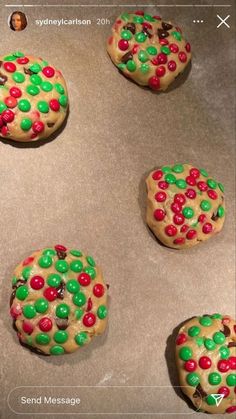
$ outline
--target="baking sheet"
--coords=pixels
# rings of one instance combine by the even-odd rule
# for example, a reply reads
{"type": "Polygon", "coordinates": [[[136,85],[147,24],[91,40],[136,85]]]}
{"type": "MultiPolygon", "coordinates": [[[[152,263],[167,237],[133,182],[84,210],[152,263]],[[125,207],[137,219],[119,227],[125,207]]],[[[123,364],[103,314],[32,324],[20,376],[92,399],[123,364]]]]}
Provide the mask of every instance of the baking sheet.
{"type": "MultiPolygon", "coordinates": [[[[0,55],[17,50],[44,58],[62,70],[69,89],[70,113],[66,125],[60,135],[42,145],[25,146],[0,141],[1,169],[0,267],[1,289],[0,323],[1,361],[1,419],[21,417],[40,418],[41,406],[27,415],[19,416],[10,409],[7,400],[9,393],[19,386],[51,386],[56,391],[55,386],[87,386],[88,406],[107,415],[77,415],[92,418],[155,417],[144,412],[159,413],[156,417],[171,418],[181,417],[190,418],[195,414],[173,386],[178,385],[174,362],[174,341],[172,332],[182,321],[192,316],[207,313],[220,312],[235,316],[235,291],[234,190],[235,170],[234,165],[235,111],[234,88],[235,51],[233,20],[234,8],[190,7],[162,7],[175,2],[163,2],[161,7],[146,7],[147,12],[160,15],[179,24],[190,42],[193,50],[192,68],[184,83],[167,93],[155,94],[125,79],[114,67],[105,51],[105,41],[110,32],[111,25],[120,12],[128,9],[111,2],[108,7],[95,7],[90,0],[90,7],[24,7],[29,21],[27,29],[20,33],[14,33],[7,27],[7,18],[16,8],[2,7],[0,17],[0,55]],[[79,247],[89,252],[103,269],[106,282],[110,284],[109,313],[109,327],[104,335],[95,339],[90,345],[69,356],[44,358],[32,354],[21,347],[11,326],[8,304],[11,288],[11,278],[14,266],[34,250],[60,242],[69,247],[79,247]],[[227,217],[223,231],[215,238],[192,249],[177,251],[160,246],[147,228],[144,218],[146,201],[145,178],[152,168],[174,162],[190,162],[197,166],[206,168],[211,175],[226,186],[227,217]],[[92,24],[87,26],[40,27],[35,24],[35,19],[77,18],[92,19],[92,24]],[[151,386],[124,393],[117,387],[116,394],[99,395],[94,386],[151,386]],[[224,26],[216,29],[218,22],[217,13],[224,17],[230,13],[230,29],[224,26]],[[114,415],[104,411],[113,407],[123,413],[114,415]],[[98,25],[96,19],[110,19],[110,24],[98,25]],[[126,416],[123,409],[130,404],[132,415],[126,416]],[[204,19],[204,24],[194,24],[193,19],[204,19]],[[155,386],[163,386],[159,392],[155,386]]],[[[86,390],[79,389],[77,394],[86,400],[86,390]]],[[[75,389],[66,388],[65,395],[75,395],[75,389]]],[[[56,418],[61,416],[43,414],[43,417],[56,418]]],[[[30,4],[41,5],[43,1],[35,1],[30,4]]],[[[198,413],[198,418],[204,418],[206,414],[198,413]]],[[[42,391],[35,388],[35,395],[42,391]]],[[[55,5],[61,2],[50,1],[55,5]]]]}

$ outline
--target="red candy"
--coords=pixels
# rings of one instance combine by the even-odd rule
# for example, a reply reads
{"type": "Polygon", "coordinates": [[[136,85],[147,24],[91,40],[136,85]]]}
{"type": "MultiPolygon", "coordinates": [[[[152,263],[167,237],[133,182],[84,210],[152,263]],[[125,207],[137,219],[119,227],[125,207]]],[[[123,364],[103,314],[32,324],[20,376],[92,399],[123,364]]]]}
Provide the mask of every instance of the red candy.
{"type": "Polygon", "coordinates": [[[86,313],[83,318],[83,324],[87,327],[91,327],[95,324],[96,320],[96,316],[92,313],[86,313]]]}
{"type": "Polygon", "coordinates": [[[169,41],[165,38],[161,39],[159,39],[159,44],[163,46],[164,45],[168,45],[169,43],[169,41]]]}
{"type": "Polygon", "coordinates": [[[212,190],[208,190],[207,193],[209,197],[210,198],[214,200],[216,200],[218,197],[218,193],[217,195],[216,191],[212,190]]]}
{"type": "Polygon", "coordinates": [[[121,39],[120,39],[118,43],[118,46],[120,50],[125,51],[129,48],[129,42],[127,40],[121,39]]]}
{"type": "Polygon", "coordinates": [[[168,65],[168,69],[173,72],[175,71],[177,66],[175,61],[174,60],[170,60],[172,61],[169,61],[168,65]]]}
{"type": "Polygon", "coordinates": [[[187,43],[185,46],[186,51],[189,53],[191,51],[191,47],[190,43],[187,43]]]}
{"type": "Polygon", "coordinates": [[[154,180],[158,180],[163,176],[163,172],[160,170],[155,171],[152,175],[152,177],[154,180]]]}
{"type": "Polygon", "coordinates": [[[44,284],[45,282],[43,277],[36,275],[37,276],[33,276],[30,281],[30,285],[32,289],[37,290],[38,290],[44,287],[44,284]]]}
{"type": "Polygon", "coordinates": [[[156,209],[153,214],[155,219],[158,221],[163,221],[165,217],[166,214],[165,213],[162,209],[156,209]]]}
{"type": "Polygon", "coordinates": [[[94,285],[93,290],[93,294],[98,298],[102,297],[104,295],[105,289],[104,291],[104,286],[102,284],[98,283],[94,285]]]}
{"type": "Polygon", "coordinates": [[[194,199],[196,198],[196,194],[195,190],[191,189],[187,189],[186,193],[184,194],[190,199],[194,199]]]}
{"type": "Polygon", "coordinates": [[[2,128],[4,124],[3,120],[2,119],[0,114],[0,128],[2,128]]]}
{"type": "Polygon", "coordinates": [[[185,238],[181,237],[177,238],[172,242],[176,245],[181,245],[185,243],[185,238]]]}
{"type": "Polygon", "coordinates": [[[207,218],[205,214],[200,214],[198,218],[198,221],[202,223],[204,223],[205,222],[207,218]]]}
{"type": "Polygon", "coordinates": [[[5,136],[8,134],[8,130],[7,126],[3,126],[1,129],[1,133],[4,137],[5,136]]]}
{"type": "Polygon", "coordinates": [[[86,310],[87,312],[91,310],[93,305],[91,298],[89,297],[88,299],[87,306],[86,310]]]}
{"type": "Polygon", "coordinates": [[[5,62],[3,65],[4,69],[9,72],[12,73],[16,71],[16,65],[12,62],[5,62]]]}
{"type": "Polygon", "coordinates": [[[230,393],[230,391],[228,387],[224,386],[223,386],[219,388],[217,392],[219,394],[224,395],[224,398],[228,397],[230,393]]]}
{"type": "Polygon", "coordinates": [[[154,90],[158,90],[160,87],[160,79],[158,77],[154,76],[153,76],[149,78],[148,83],[150,88],[154,90]]]}
{"type": "Polygon", "coordinates": [[[236,356],[233,356],[229,357],[228,361],[230,366],[230,369],[235,370],[236,368],[236,356]]]}
{"type": "Polygon", "coordinates": [[[171,210],[175,213],[177,214],[181,212],[182,208],[182,205],[176,202],[173,202],[171,205],[171,210]]]}
{"type": "Polygon", "coordinates": [[[187,176],[186,178],[186,182],[191,186],[195,186],[196,185],[196,181],[194,176],[187,176]]]}
{"type": "Polygon", "coordinates": [[[203,369],[207,369],[211,367],[212,363],[211,359],[210,358],[206,356],[202,356],[201,358],[200,356],[199,363],[198,361],[200,367],[203,369]]]}
{"type": "Polygon", "coordinates": [[[157,202],[164,202],[166,200],[167,196],[165,192],[163,191],[164,192],[160,192],[156,193],[155,198],[157,202]]]}
{"type": "Polygon", "coordinates": [[[34,328],[34,327],[31,322],[30,322],[26,320],[24,320],[22,326],[24,332],[30,335],[33,332],[34,328]]]}
{"type": "Polygon", "coordinates": [[[49,101],[49,105],[52,110],[56,112],[60,110],[60,104],[58,100],[56,99],[52,99],[49,101]]]}
{"type": "Polygon", "coordinates": [[[159,66],[156,70],[156,74],[158,77],[162,77],[164,76],[166,71],[164,66],[159,66]]]}
{"type": "Polygon", "coordinates": [[[22,311],[20,304],[16,304],[16,305],[11,307],[10,312],[11,316],[15,319],[19,316],[21,315],[22,311]]]}
{"type": "Polygon", "coordinates": [[[49,287],[45,289],[43,294],[46,299],[51,302],[52,301],[54,301],[57,297],[57,292],[56,288],[50,287],[49,287]]]}
{"type": "Polygon", "coordinates": [[[187,337],[184,333],[180,333],[177,337],[176,340],[176,345],[181,345],[187,341],[187,337]]]}
{"type": "Polygon", "coordinates": [[[167,189],[169,185],[166,181],[161,181],[157,183],[159,184],[158,185],[160,189],[167,189]]]}
{"type": "Polygon", "coordinates": [[[191,359],[187,361],[186,361],[184,365],[185,370],[189,372],[195,371],[197,367],[197,364],[195,360],[191,359]]]}
{"type": "Polygon", "coordinates": [[[113,36],[110,36],[108,39],[108,44],[111,45],[113,41],[113,36]]]}
{"type": "Polygon", "coordinates": [[[235,406],[231,406],[227,408],[225,412],[228,413],[232,413],[236,412],[236,404],[235,406]]]}
{"type": "Polygon", "coordinates": [[[41,133],[44,129],[44,123],[41,121],[35,121],[32,126],[32,130],[33,130],[35,134],[41,133]]]}
{"type": "Polygon", "coordinates": [[[60,251],[65,252],[67,251],[67,248],[65,246],[58,244],[59,245],[55,245],[55,247],[54,247],[56,251],[60,251]]]}
{"type": "Polygon", "coordinates": [[[207,191],[208,187],[206,183],[203,181],[199,181],[197,184],[197,185],[199,189],[199,190],[203,191],[207,191]]]}
{"type": "Polygon", "coordinates": [[[197,234],[196,230],[192,229],[190,229],[187,234],[186,236],[188,240],[192,240],[192,239],[196,238],[197,234]]]}
{"type": "Polygon", "coordinates": [[[54,76],[55,72],[55,71],[52,67],[48,66],[47,66],[43,68],[42,72],[46,77],[50,78],[54,76]]]}
{"type": "Polygon", "coordinates": [[[184,223],[184,219],[185,219],[183,215],[184,214],[175,214],[173,218],[174,223],[178,225],[180,225],[184,223]]]}
{"type": "Polygon", "coordinates": [[[165,232],[167,236],[171,237],[176,235],[177,233],[177,228],[173,225],[169,225],[165,227],[165,232]]]}
{"type": "Polygon", "coordinates": [[[14,120],[15,116],[14,112],[9,109],[8,109],[4,111],[3,112],[1,115],[2,120],[6,123],[10,123],[14,120]]]}
{"type": "Polygon", "coordinates": [[[135,44],[132,49],[132,53],[135,54],[136,54],[139,48],[139,45],[137,44],[135,44]]]}
{"type": "Polygon", "coordinates": [[[180,50],[179,49],[178,45],[177,45],[173,43],[169,45],[170,50],[172,53],[176,53],[180,50]]]}
{"type": "Polygon", "coordinates": [[[180,231],[184,233],[189,229],[189,226],[185,224],[181,227],[180,231]]]}
{"type": "Polygon", "coordinates": [[[13,96],[9,96],[5,98],[4,101],[8,108],[12,108],[16,107],[17,103],[17,102],[16,98],[12,97],[13,96]]]}
{"type": "Polygon", "coordinates": [[[154,57],[151,61],[153,65],[157,66],[159,64],[157,55],[156,57],[154,57]]]}
{"type": "Polygon", "coordinates": [[[144,15],[144,11],[140,10],[138,10],[134,13],[137,15],[143,16],[144,15]]]}
{"type": "Polygon", "coordinates": [[[24,266],[26,266],[30,264],[34,261],[34,257],[29,257],[25,259],[22,264],[24,266]]]}
{"type": "Polygon", "coordinates": [[[18,64],[26,64],[30,61],[29,60],[27,57],[18,57],[20,58],[16,58],[18,59],[16,60],[18,64]]]}
{"type": "Polygon", "coordinates": [[[152,25],[148,22],[143,22],[145,23],[142,23],[143,28],[152,29],[152,25]]]}
{"type": "Polygon", "coordinates": [[[22,94],[21,90],[17,87],[12,87],[9,91],[10,95],[14,97],[14,98],[18,98],[22,96],[22,94]]]}
{"type": "Polygon", "coordinates": [[[218,370],[223,373],[229,371],[230,367],[230,365],[228,361],[223,359],[219,361],[217,365],[218,370]]]}
{"type": "Polygon", "coordinates": [[[210,223],[205,223],[202,228],[202,230],[204,234],[208,234],[212,232],[213,228],[212,224],[210,223]]]}
{"type": "Polygon", "coordinates": [[[194,177],[194,178],[198,178],[200,175],[200,171],[196,168],[191,168],[190,171],[190,175],[194,177]]]}
{"type": "Polygon", "coordinates": [[[174,197],[174,202],[178,203],[182,205],[186,202],[186,199],[184,195],[182,194],[176,194],[174,197]]]}
{"type": "Polygon", "coordinates": [[[78,277],[78,281],[82,286],[86,286],[90,285],[91,279],[90,275],[86,273],[81,273],[78,277]]]}
{"type": "Polygon", "coordinates": [[[181,62],[184,63],[187,61],[187,56],[185,52],[181,51],[180,53],[179,51],[178,57],[181,62]]]}
{"type": "Polygon", "coordinates": [[[51,330],[52,328],[52,324],[53,326],[51,319],[47,317],[44,317],[40,319],[39,324],[38,324],[41,331],[47,332],[51,330]]]}
{"type": "Polygon", "coordinates": [[[167,62],[167,55],[163,53],[159,53],[157,56],[158,64],[166,64],[167,62]]]}

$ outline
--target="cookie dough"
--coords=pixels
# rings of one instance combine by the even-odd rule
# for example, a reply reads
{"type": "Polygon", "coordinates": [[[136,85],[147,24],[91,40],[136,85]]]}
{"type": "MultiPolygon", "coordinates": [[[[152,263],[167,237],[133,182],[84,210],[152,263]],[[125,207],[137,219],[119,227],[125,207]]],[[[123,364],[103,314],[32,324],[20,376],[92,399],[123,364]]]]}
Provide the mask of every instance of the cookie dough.
{"type": "Polygon", "coordinates": [[[185,40],[179,27],[170,22],[163,21],[159,16],[152,16],[141,11],[133,13],[123,13],[117,19],[112,28],[112,35],[108,38],[107,45],[107,50],[113,62],[123,74],[142,86],[148,86],[154,90],[166,90],[179,74],[183,72],[191,59],[191,48],[190,43],[185,40]]]}
{"type": "Polygon", "coordinates": [[[179,374],[180,385],[183,392],[189,397],[196,408],[202,411],[219,414],[236,412],[236,321],[227,315],[215,314],[211,315],[205,315],[188,320],[180,330],[176,340],[176,361],[179,374]]]}
{"type": "Polygon", "coordinates": [[[176,164],[172,166],[164,166],[151,172],[146,181],[148,193],[147,200],[147,209],[146,220],[149,227],[160,241],[165,245],[172,248],[181,249],[193,246],[213,236],[221,230],[223,226],[225,217],[225,208],[224,189],[223,185],[212,178],[208,174],[205,169],[198,169],[190,164],[176,164]]]}
{"type": "Polygon", "coordinates": [[[101,270],[96,264],[93,258],[76,249],[69,250],[64,245],[57,245],[52,248],[47,248],[35,252],[16,267],[12,281],[13,290],[10,302],[10,312],[13,319],[14,326],[21,344],[40,354],[51,355],[59,355],[76,351],[80,347],[89,343],[94,336],[104,332],[107,322],[107,287],[104,283],[101,270]]]}
{"type": "Polygon", "coordinates": [[[22,142],[29,142],[47,138],[61,126],[67,114],[68,108],[68,100],[66,84],[61,72],[46,61],[41,58],[37,58],[29,55],[25,55],[21,52],[14,52],[8,55],[0,56],[0,136],[7,139],[22,142]]]}

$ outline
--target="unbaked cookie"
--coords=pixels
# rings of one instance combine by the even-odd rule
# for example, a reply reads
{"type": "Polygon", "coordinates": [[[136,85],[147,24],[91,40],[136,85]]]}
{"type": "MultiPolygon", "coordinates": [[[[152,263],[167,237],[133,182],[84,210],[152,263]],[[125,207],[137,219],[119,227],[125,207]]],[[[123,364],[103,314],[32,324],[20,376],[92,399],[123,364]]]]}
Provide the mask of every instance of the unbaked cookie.
{"type": "Polygon", "coordinates": [[[79,250],[74,249],[70,250],[61,245],[57,245],[53,248],[47,248],[35,252],[16,267],[12,282],[13,291],[10,302],[10,312],[21,344],[38,353],[48,355],[59,355],[73,352],[85,344],[89,343],[93,336],[103,333],[107,323],[107,287],[104,283],[101,270],[91,256],[87,256],[79,250]]]}
{"type": "Polygon", "coordinates": [[[223,316],[219,314],[206,315],[188,320],[180,330],[176,340],[176,361],[179,374],[180,384],[182,391],[189,397],[196,408],[209,413],[236,413],[236,321],[229,316],[223,316]]]}
{"type": "Polygon", "coordinates": [[[66,84],[61,72],[41,58],[38,58],[18,52],[14,52],[9,55],[0,56],[0,134],[3,138],[23,142],[29,142],[47,138],[61,126],[67,114],[68,108],[68,100],[66,84]]]}
{"type": "Polygon", "coordinates": [[[225,209],[224,188],[222,184],[210,177],[205,169],[198,169],[190,164],[177,164],[172,166],[164,166],[157,170],[153,170],[148,177],[146,181],[148,191],[147,202],[147,211],[146,220],[148,225],[159,240],[168,247],[179,249],[190,247],[210,238],[222,229],[225,217],[225,209]]]}
{"type": "Polygon", "coordinates": [[[107,50],[113,62],[125,76],[129,77],[141,86],[148,86],[154,90],[166,90],[178,75],[182,73],[191,59],[191,46],[183,37],[181,29],[177,26],[169,22],[164,21],[158,16],[152,16],[141,11],[133,13],[123,13],[117,19],[112,28],[112,33],[107,42],[107,50]]]}

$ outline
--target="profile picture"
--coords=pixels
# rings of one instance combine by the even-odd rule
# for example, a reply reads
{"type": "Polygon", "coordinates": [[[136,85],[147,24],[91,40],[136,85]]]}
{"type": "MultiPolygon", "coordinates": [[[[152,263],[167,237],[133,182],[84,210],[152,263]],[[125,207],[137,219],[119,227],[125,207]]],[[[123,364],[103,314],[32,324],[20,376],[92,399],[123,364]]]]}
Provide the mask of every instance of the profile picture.
{"type": "Polygon", "coordinates": [[[9,18],[9,24],[10,28],[14,31],[21,31],[25,29],[27,25],[27,20],[26,16],[23,12],[19,11],[14,11],[9,18]]]}

